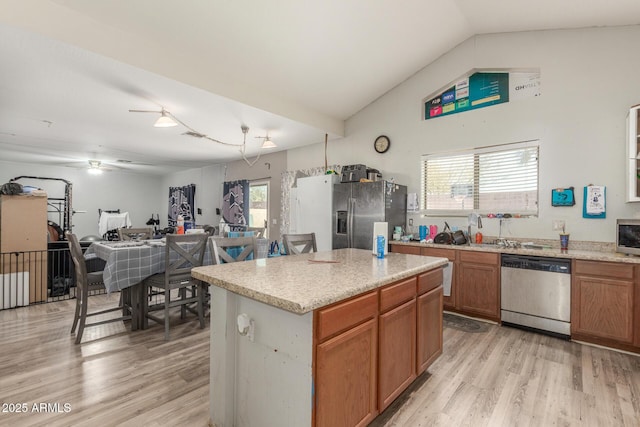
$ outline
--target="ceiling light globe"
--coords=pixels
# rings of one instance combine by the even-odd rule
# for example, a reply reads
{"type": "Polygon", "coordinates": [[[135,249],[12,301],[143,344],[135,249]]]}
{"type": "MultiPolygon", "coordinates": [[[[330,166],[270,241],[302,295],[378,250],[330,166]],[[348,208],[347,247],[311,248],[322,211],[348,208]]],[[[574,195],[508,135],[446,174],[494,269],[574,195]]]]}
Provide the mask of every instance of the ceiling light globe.
{"type": "Polygon", "coordinates": [[[272,141],[268,138],[265,138],[265,139],[261,147],[261,148],[265,149],[274,148],[278,146],[272,141]]]}
{"type": "Polygon", "coordinates": [[[159,119],[155,122],[154,127],[158,127],[162,128],[167,127],[172,127],[177,126],[177,123],[171,118],[170,117],[163,114],[159,119]]]}

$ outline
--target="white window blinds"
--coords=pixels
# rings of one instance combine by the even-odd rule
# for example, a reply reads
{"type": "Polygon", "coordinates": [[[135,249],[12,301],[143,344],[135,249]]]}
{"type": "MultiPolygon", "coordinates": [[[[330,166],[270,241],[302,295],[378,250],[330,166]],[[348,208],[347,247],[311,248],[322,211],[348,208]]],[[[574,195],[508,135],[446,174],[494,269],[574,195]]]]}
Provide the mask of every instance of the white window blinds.
{"type": "Polygon", "coordinates": [[[525,215],[538,215],[538,160],[539,144],[537,140],[527,142],[480,148],[462,152],[442,153],[422,156],[422,191],[421,208],[429,215],[466,215],[472,211],[480,213],[505,213],[525,215]]]}

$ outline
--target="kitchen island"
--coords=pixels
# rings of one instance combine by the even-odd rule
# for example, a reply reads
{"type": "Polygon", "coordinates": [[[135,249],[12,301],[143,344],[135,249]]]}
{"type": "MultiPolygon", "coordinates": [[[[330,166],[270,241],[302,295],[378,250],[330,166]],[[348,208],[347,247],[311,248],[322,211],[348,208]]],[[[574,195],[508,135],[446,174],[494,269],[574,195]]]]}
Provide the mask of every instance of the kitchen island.
{"type": "Polygon", "coordinates": [[[341,249],[332,251],[281,257],[194,268],[193,277],[211,284],[210,416],[214,426],[285,425],[298,426],[313,425],[366,425],[394,399],[442,352],[442,267],[447,264],[447,259],[390,253],[385,259],[377,259],[369,250],[341,249]]]}

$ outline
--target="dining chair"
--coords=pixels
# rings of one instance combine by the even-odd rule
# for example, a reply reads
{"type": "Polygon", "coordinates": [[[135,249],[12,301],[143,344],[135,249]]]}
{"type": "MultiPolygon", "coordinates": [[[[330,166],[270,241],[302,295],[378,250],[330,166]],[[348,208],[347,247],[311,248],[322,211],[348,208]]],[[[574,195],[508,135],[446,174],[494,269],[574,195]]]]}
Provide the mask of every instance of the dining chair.
{"type": "Polygon", "coordinates": [[[266,232],[266,228],[264,227],[247,227],[246,231],[250,231],[249,232],[253,231],[256,238],[264,238],[265,232],[266,232]]]}
{"type": "Polygon", "coordinates": [[[209,226],[208,224],[203,226],[204,231],[210,235],[211,236],[218,235],[219,233],[219,227],[210,225],[209,226]]]}
{"type": "Polygon", "coordinates": [[[68,231],[65,234],[74,266],[76,283],[76,306],[71,333],[74,333],[78,326],[75,343],[80,344],[85,327],[99,326],[106,323],[132,319],[132,307],[125,308],[122,315],[116,318],[87,323],[87,318],[91,316],[95,316],[117,311],[123,310],[122,303],[122,297],[120,304],[116,307],[93,312],[88,312],[88,300],[89,292],[97,290],[105,290],[102,271],[88,273],[85,261],[80,244],[76,235],[68,231]],[[128,311],[129,315],[124,313],[128,311]]]}
{"type": "Polygon", "coordinates": [[[123,241],[136,240],[148,240],[153,238],[153,228],[118,228],[118,232],[119,240],[123,241]]]}
{"type": "Polygon", "coordinates": [[[235,237],[250,236],[254,236],[258,238],[263,238],[267,228],[261,227],[247,227],[240,231],[227,231],[223,232],[223,237],[235,237]]]}
{"type": "Polygon", "coordinates": [[[290,255],[313,252],[317,252],[317,247],[316,242],[315,233],[311,233],[301,234],[283,234],[283,243],[285,248],[285,252],[290,255]]]}
{"type": "Polygon", "coordinates": [[[143,281],[142,309],[143,313],[143,327],[147,327],[148,319],[164,325],[165,331],[164,338],[169,341],[170,309],[174,307],[181,307],[181,319],[185,319],[187,311],[196,314],[200,323],[200,327],[204,329],[204,302],[205,286],[202,282],[191,277],[191,268],[202,266],[209,236],[205,233],[183,234],[166,234],[165,263],[165,271],[151,276],[143,281]],[[164,293],[164,302],[150,305],[147,296],[150,291],[164,293]],[[150,313],[156,311],[163,311],[165,315],[161,318],[150,313]],[[187,296],[187,288],[190,292],[187,296]],[[190,307],[195,304],[196,308],[190,307]],[[173,291],[177,290],[177,295],[173,291]]]}
{"type": "Polygon", "coordinates": [[[212,260],[212,264],[218,264],[229,263],[248,260],[246,259],[254,254],[256,247],[256,236],[234,237],[225,237],[213,236],[209,238],[209,247],[212,260]]]}

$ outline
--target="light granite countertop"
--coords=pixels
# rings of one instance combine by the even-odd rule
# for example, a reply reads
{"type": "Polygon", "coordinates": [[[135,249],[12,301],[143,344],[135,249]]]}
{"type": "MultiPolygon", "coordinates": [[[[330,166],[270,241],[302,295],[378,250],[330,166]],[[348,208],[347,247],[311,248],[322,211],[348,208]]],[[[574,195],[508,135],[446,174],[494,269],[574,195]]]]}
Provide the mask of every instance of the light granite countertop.
{"type": "Polygon", "coordinates": [[[270,258],[218,265],[212,265],[194,268],[191,273],[193,277],[227,290],[297,314],[303,314],[376,288],[447,264],[446,258],[389,253],[383,260],[375,257],[370,250],[354,249],[340,249],[330,251],[270,258]]]}
{"type": "MultiPolygon", "coordinates": [[[[415,241],[406,242],[396,241],[391,241],[391,245],[435,248],[498,253],[527,255],[571,259],[614,262],[640,264],[640,257],[636,256],[629,256],[624,254],[611,251],[601,250],[584,250],[584,245],[580,245],[580,249],[571,249],[571,243],[568,251],[561,251],[559,247],[553,247],[549,249],[536,249],[512,248],[489,245],[449,245],[429,243],[422,243],[415,241]]],[[[594,249],[599,246],[593,245],[594,249]]]]}

